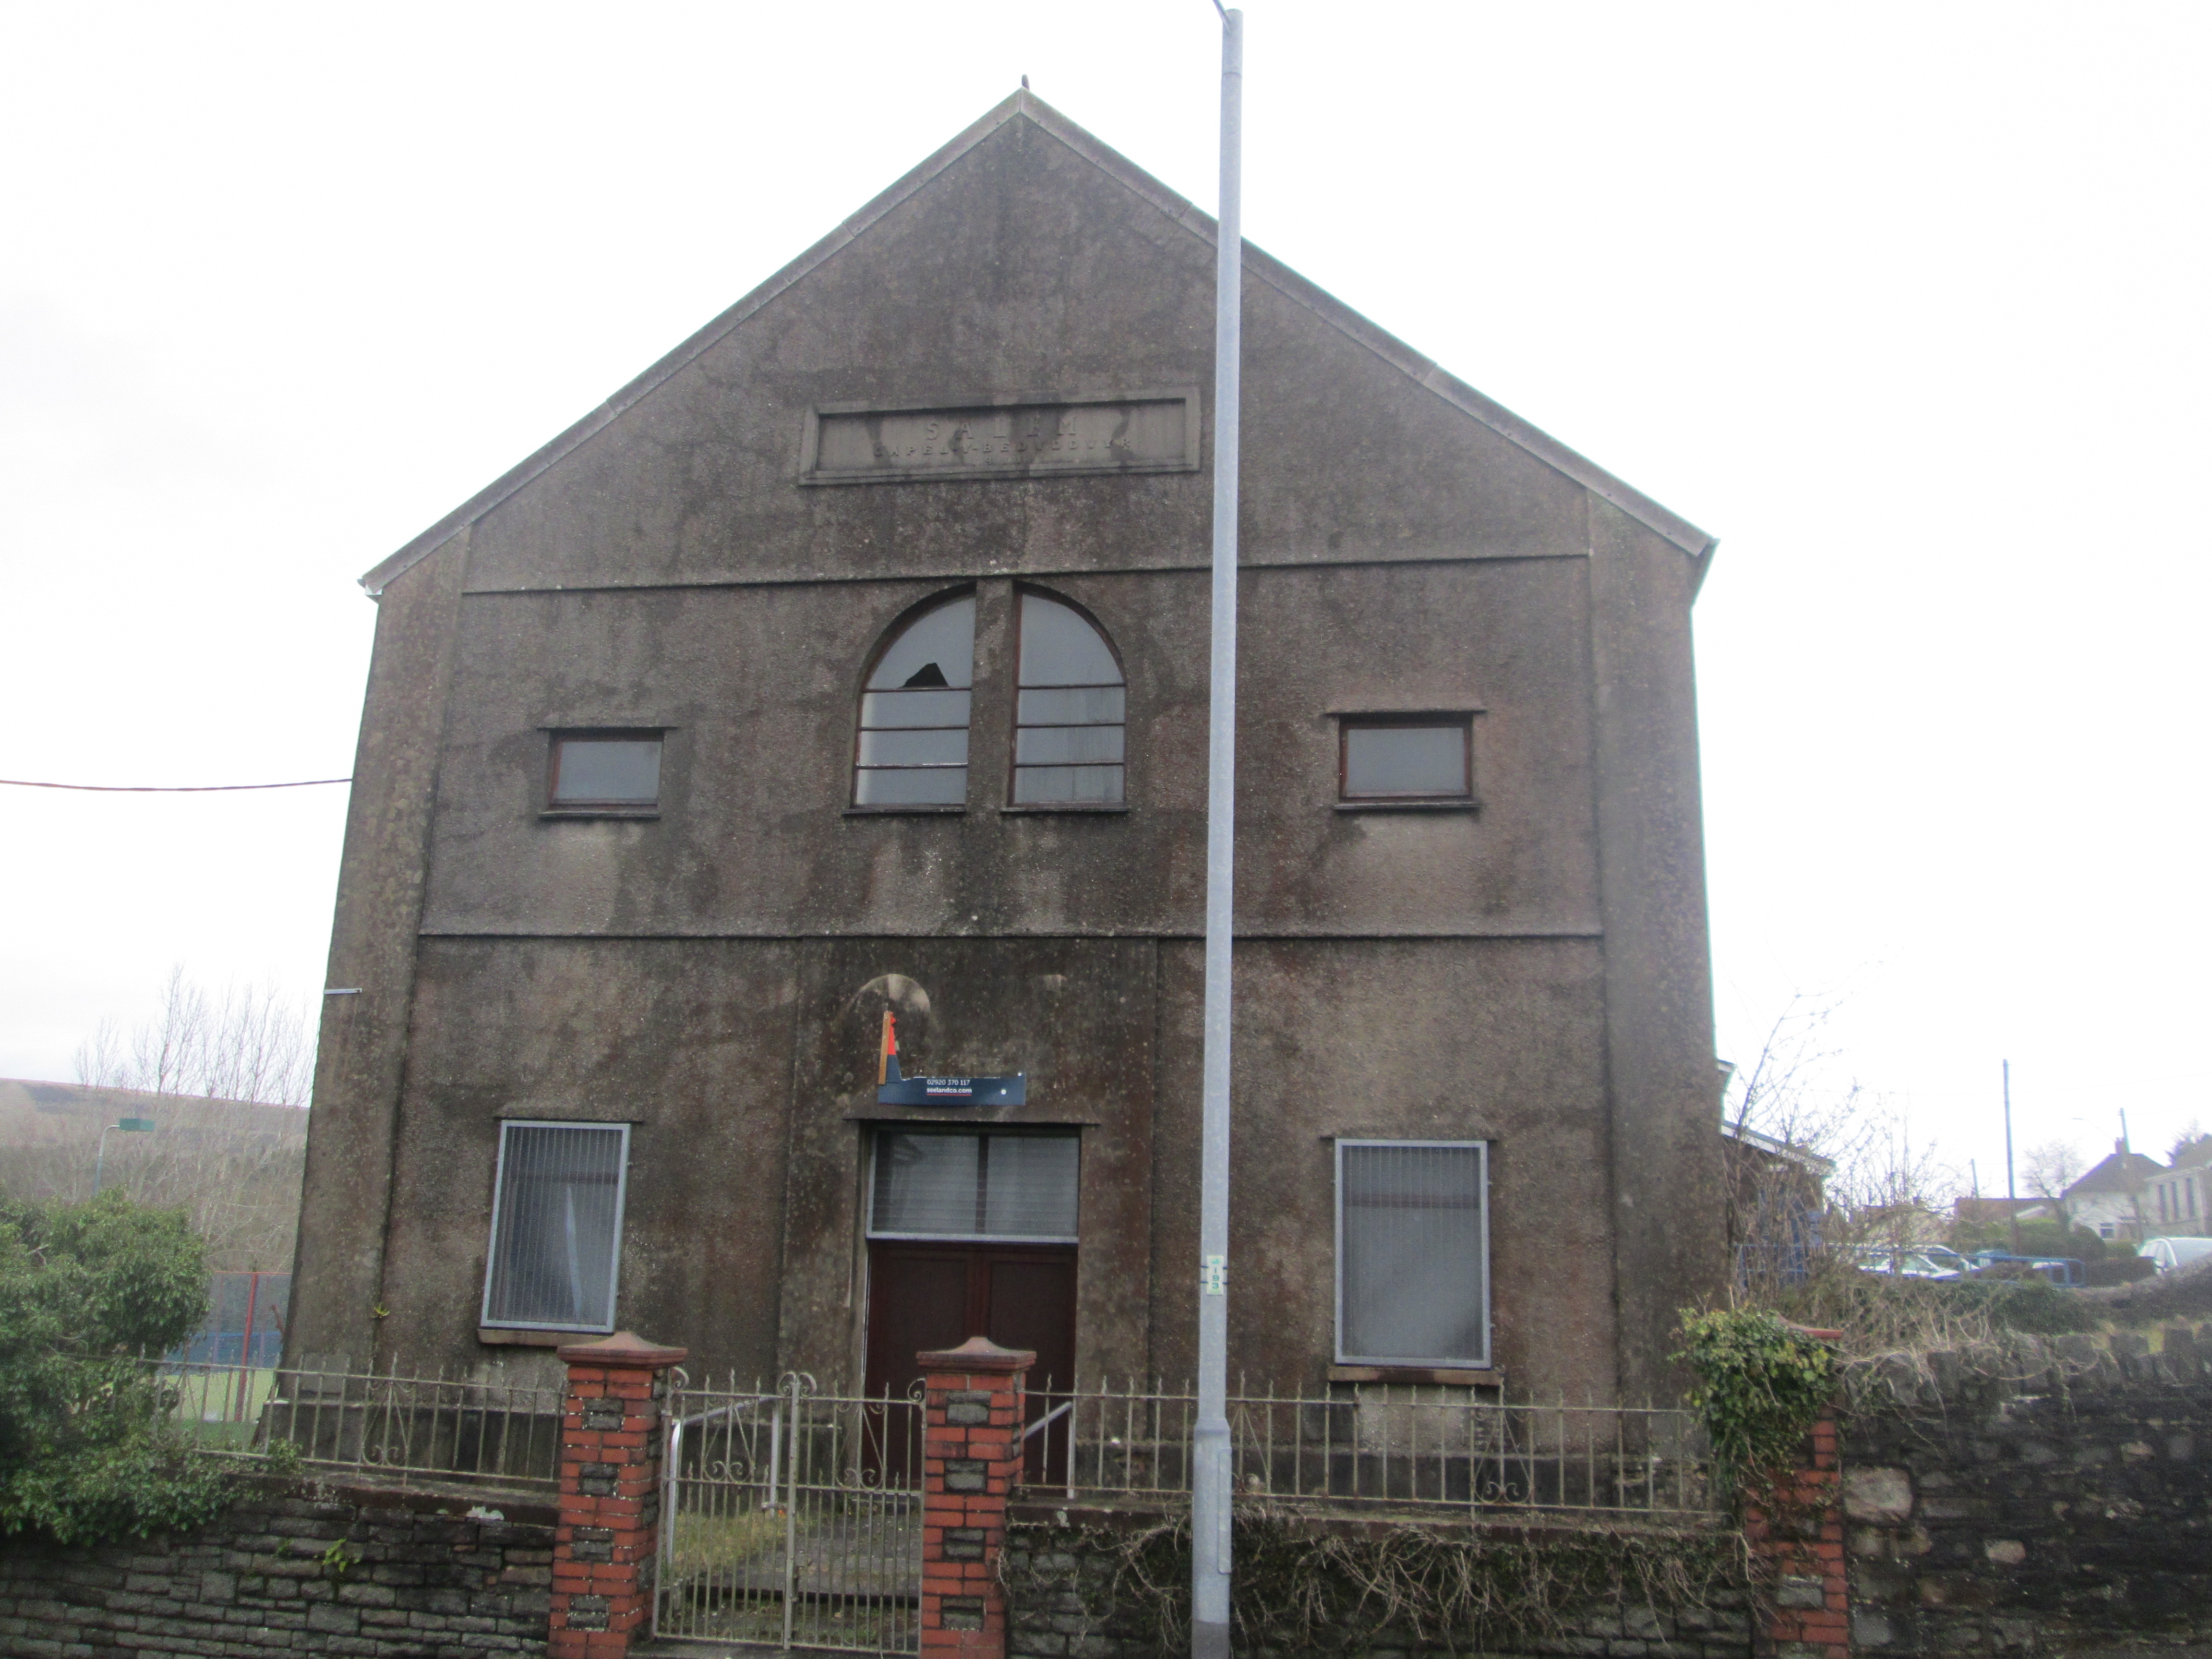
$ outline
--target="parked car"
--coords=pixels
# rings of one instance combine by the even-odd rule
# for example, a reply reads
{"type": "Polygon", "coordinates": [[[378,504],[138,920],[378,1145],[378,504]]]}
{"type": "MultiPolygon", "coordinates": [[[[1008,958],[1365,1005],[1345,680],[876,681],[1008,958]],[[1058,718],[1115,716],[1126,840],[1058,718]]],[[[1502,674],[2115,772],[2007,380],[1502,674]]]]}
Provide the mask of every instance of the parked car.
{"type": "Polygon", "coordinates": [[[1940,1246],[1914,1246],[1904,1247],[1863,1245],[1857,1248],[1856,1264],[1860,1271],[1937,1280],[1954,1279],[1963,1276],[1967,1264],[1956,1253],[1940,1246]]]}
{"type": "Polygon", "coordinates": [[[2158,1273],[2161,1274],[2212,1257],[2212,1237],[2161,1237],[2145,1240],[2137,1251],[2138,1255],[2152,1259],[2158,1273]]]}
{"type": "Polygon", "coordinates": [[[2016,1277],[2029,1272],[2063,1287],[2079,1288],[2087,1282],[2082,1262],[2078,1259],[2018,1255],[1999,1250],[1986,1250],[1975,1253],[1969,1260],[1976,1276],[2016,1277]]]}

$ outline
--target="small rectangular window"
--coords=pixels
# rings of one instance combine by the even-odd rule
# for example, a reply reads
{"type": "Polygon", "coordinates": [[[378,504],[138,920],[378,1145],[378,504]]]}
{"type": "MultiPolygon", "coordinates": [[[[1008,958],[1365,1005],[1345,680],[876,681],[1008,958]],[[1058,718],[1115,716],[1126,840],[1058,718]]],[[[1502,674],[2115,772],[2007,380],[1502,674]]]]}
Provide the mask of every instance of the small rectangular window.
{"type": "Polygon", "coordinates": [[[627,1163],[629,1126],[511,1121],[502,1123],[482,1323],[486,1326],[594,1332],[612,1332],[627,1163]]]}
{"type": "Polygon", "coordinates": [[[872,1237],[915,1239],[986,1238],[1074,1243],[1078,1235],[1079,1140],[1071,1134],[932,1133],[884,1132],[877,1137],[869,1231],[872,1237]]]}
{"type": "Polygon", "coordinates": [[[1484,1368],[1489,1364],[1486,1142],[1349,1141],[1337,1142],[1337,1357],[1340,1363],[1484,1368]]]}
{"type": "Polygon", "coordinates": [[[1471,718],[1464,714],[1453,715],[1346,717],[1340,723],[1340,799],[1348,802],[1464,802],[1472,800],[1471,718]]]}
{"type": "Polygon", "coordinates": [[[562,732],[553,735],[548,790],[549,807],[557,811],[601,809],[646,811],[659,805],[663,740],[661,732],[562,732]]]}

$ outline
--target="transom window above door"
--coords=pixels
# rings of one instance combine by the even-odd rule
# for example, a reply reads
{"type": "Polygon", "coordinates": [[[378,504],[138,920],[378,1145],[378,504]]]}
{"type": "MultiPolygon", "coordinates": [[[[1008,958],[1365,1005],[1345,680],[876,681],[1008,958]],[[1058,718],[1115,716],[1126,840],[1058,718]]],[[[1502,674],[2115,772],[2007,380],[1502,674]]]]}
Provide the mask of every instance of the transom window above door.
{"type": "Polygon", "coordinates": [[[901,1239],[992,1239],[1073,1243],[1078,1238],[1079,1139],[1074,1133],[923,1133],[883,1131],[876,1136],[868,1232],[871,1237],[901,1239]]]}
{"type": "MultiPolygon", "coordinates": [[[[1006,804],[1013,809],[1120,811],[1126,798],[1127,682],[1119,658],[1103,630],[1074,604],[1025,588],[1014,593],[1012,728],[1006,804]]],[[[967,805],[975,687],[977,596],[966,589],[924,604],[894,625],[865,679],[858,724],[852,805],[865,811],[957,811],[967,805]]]]}

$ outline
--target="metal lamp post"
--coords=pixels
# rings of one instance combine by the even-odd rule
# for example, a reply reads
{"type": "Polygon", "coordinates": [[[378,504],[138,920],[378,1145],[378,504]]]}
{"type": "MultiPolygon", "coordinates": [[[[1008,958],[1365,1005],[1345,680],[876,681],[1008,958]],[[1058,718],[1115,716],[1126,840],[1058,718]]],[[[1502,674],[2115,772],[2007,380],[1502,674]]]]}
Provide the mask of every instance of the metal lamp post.
{"type": "Polygon", "coordinates": [[[1204,994],[1203,1103],[1197,1410],[1193,1447],[1193,1659],[1229,1659],[1231,1570],[1231,1445],[1225,1405],[1233,868],[1238,503],[1241,392],[1241,109],[1243,15],[1214,0],[1223,21],[1212,563],[1208,808],[1204,994]]]}
{"type": "Polygon", "coordinates": [[[144,1118],[125,1117],[111,1125],[104,1126],[101,1132],[96,1159],[94,1193],[95,1196],[101,1191],[104,1172],[105,1139],[110,1132],[142,1133],[153,1131],[158,1127],[154,1120],[144,1118]]]}

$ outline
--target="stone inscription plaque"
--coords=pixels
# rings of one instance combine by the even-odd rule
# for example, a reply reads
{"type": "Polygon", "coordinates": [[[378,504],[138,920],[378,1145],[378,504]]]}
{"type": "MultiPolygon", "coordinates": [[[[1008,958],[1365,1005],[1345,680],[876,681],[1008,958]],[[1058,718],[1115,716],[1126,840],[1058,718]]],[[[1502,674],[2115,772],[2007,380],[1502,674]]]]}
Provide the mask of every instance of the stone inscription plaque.
{"type": "Polygon", "coordinates": [[[802,455],[801,482],[812,484],[974,477],[1006,477],[1194,471],[1198,466],[1198,398],[1194,387],[1120,396],[1066,398],[950,399],[939,405],[899,408],[831,406],[810,411],[802,455]]]}

